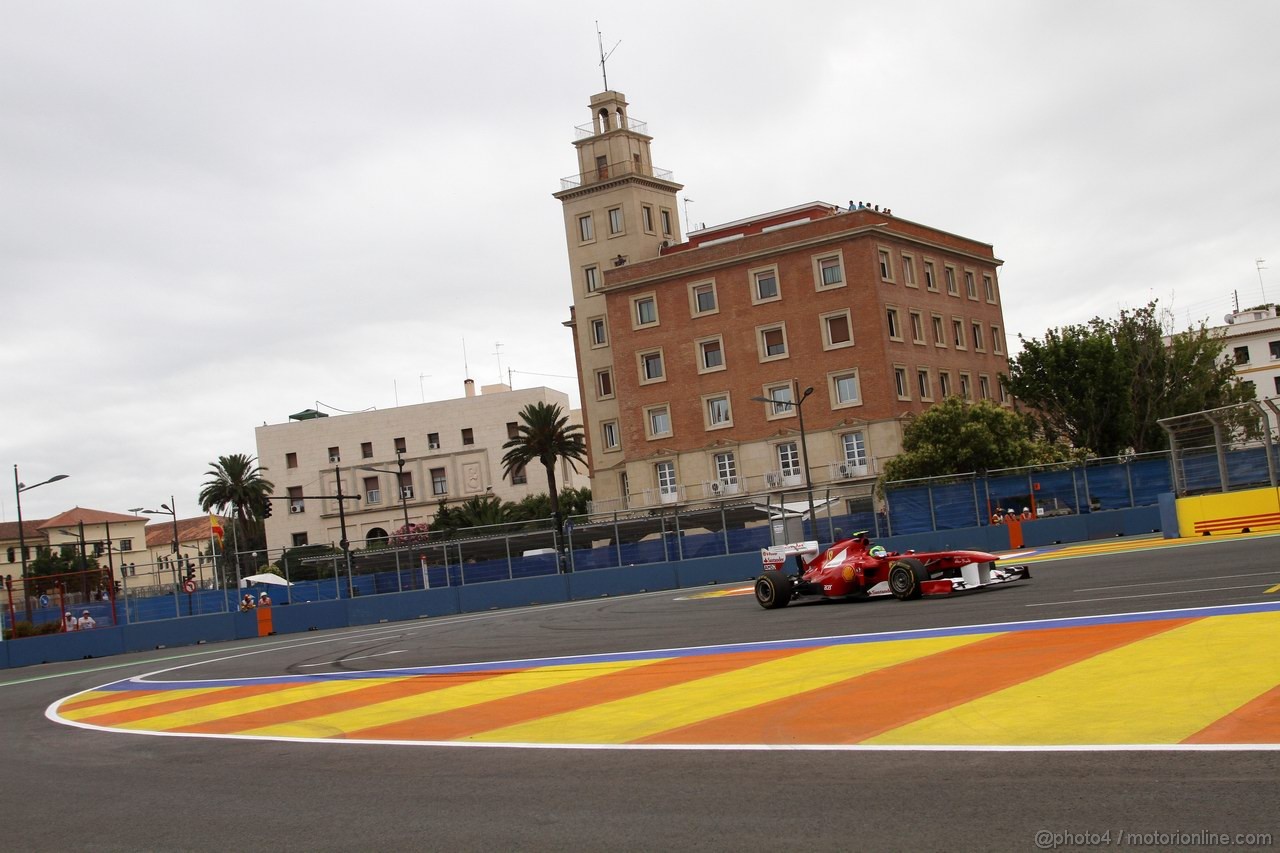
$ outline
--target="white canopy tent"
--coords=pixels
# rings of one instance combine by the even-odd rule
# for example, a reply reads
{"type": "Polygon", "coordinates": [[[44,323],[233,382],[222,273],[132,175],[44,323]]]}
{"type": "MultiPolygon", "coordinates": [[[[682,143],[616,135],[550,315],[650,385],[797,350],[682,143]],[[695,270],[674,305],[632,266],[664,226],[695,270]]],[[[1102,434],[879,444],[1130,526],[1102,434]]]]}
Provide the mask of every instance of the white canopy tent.
{"type": "Polygon", "coordinates": [[[262,573],[245,577],[241,579],[241,587],[249,587],[258,584],[262,584],[286,586],[293,585],[288,581],[278,575],[270,573],[262,573]]]}

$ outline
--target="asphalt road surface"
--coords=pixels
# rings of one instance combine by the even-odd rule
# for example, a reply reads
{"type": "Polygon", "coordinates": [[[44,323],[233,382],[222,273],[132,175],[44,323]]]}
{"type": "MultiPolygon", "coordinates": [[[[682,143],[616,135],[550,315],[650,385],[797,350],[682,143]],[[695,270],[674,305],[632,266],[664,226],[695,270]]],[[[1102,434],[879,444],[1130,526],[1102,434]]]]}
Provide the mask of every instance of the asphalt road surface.
{"type": "MultiPolygon", "coordinates": [[[[163,678],[239,677],[447,664],[839,635],[1267,601],[1280,598],[1280,537],[1262,537],[1034,564],[1032,582],[946,600],[799,603],[778,611],[763,611],[747,595],[681,601],[687,590],[272,638],[0,671],[0,803],[0,847],[15,850],[458,850],[667,849],[944,850],[1068,848],[1116,833],[1270,833],[1280,847],[1280,751],[951,752],[645,751],[436,747],[167,738],[76,729],[45,719],[48,704],[73,693],[132,676],[183,665],[163,678]]],[[[1280,639],[1239,653],[1278,656],[1280,639]]]]}

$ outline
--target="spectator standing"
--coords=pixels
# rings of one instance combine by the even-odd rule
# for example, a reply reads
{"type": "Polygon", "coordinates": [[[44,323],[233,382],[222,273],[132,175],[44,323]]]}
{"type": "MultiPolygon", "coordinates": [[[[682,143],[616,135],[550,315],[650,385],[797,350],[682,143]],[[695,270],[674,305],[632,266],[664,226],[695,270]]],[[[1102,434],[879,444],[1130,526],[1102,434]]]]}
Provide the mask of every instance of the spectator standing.
{"type": "Polygon", "coordinates": [[[96,622],[90,614],[90,611],[86,609],[77,621],[77,630],[88,630],[96,627],[96,622]]]}

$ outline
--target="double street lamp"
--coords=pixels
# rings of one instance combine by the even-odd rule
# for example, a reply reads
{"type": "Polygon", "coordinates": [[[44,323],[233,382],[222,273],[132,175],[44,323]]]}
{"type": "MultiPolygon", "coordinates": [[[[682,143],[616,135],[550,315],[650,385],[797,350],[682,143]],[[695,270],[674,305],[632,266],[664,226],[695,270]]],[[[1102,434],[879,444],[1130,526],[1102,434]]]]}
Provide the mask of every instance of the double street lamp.
{"type": "Polygon", "coordinates": [[[150,509],[142,509],[143,513],[152,515],[163,514],[167,514],[171,516],[172,522],[172,552],[175,556],[175,584],[177,577],[176,570],[177,556],[179,553],[179,539],[178,528],[175,509],[173,508],[176,502],[171,494],[170,503],[160,503],[160,510],[150,509]]]}
{"type": "MultiPolygon", "coordinates": [[[[758,397],[752,397],[751,400],[770,404],[776,407],[783,406],[794,408],[798,416],[802,460],[804,477],[807,494],[810,524],[816,529],[816,519],[806,434],[803,416],[803,404],[815,390],[810,386],[804,389],[797,400],[786,400],[774,398],[758,397]]],[[[792,391],[798,388],[798,381],[792,380],[792,391]]]]}
{"type": "Polygon", "coordinates": [[[30,485],[23,484],[19,479],[18,466],[14,464],[14,477],[18,524],[20,557],[21,563],[21,576],[23,580],[23,597],[27,604],[27,618],[30,619],[30,597],[27,593],[27,555],[23,525],[21,505],[21,494],[25,492],[43,485],[68,478],[67,474],[58,474],[44,481],[30,485]]]}

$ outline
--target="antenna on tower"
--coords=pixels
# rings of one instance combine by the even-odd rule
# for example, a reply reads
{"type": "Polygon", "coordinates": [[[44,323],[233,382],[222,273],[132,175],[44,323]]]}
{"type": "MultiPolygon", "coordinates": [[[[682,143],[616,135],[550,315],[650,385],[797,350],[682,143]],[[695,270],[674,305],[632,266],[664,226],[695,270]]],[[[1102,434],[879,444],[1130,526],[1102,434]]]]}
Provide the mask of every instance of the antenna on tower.
{"type": "Polygon", "coordinates": [[[1266,259],[1258,258],[1255,261],[1255,265],[1257,269],[1263,301],[1265,304],[1266,300],[1265,288],[1261,271],[1268,268],[1263,265],[1266,259]]]}
{"type": "Polygon", "coordinates": [[[465,338],[462,339],[462,344],[464,363],[464,379],[470,379],[469,372],[469,364],[468,366],[466,347],[465,338]]]}
{"type": "Polygon", "coordinates": [[[684,221],[686,232],[689,230],[696,230],[692,222],[689,217],[688,205],[695,202],[686,196],[683,200],[684,210],[684,221]]]}
{"type": "Polygon", "coordinates": [[[498,366],[498,381],[501,382],[502,380],[501,347],[504,345],[500,342],[495,342],[495,350],[494,355],[497,356],[498,366]]]}
{"type": "Polygon", "coordinates": [[[604,86],[604,91],[609,91],[607,80],[607,76],[606,61],[612,54],[620,44],[620,39],[606,54],[603,48],[602,34],[599,28],[597,19],[596,25],[600,55],[600,64],[604,86]]]}

